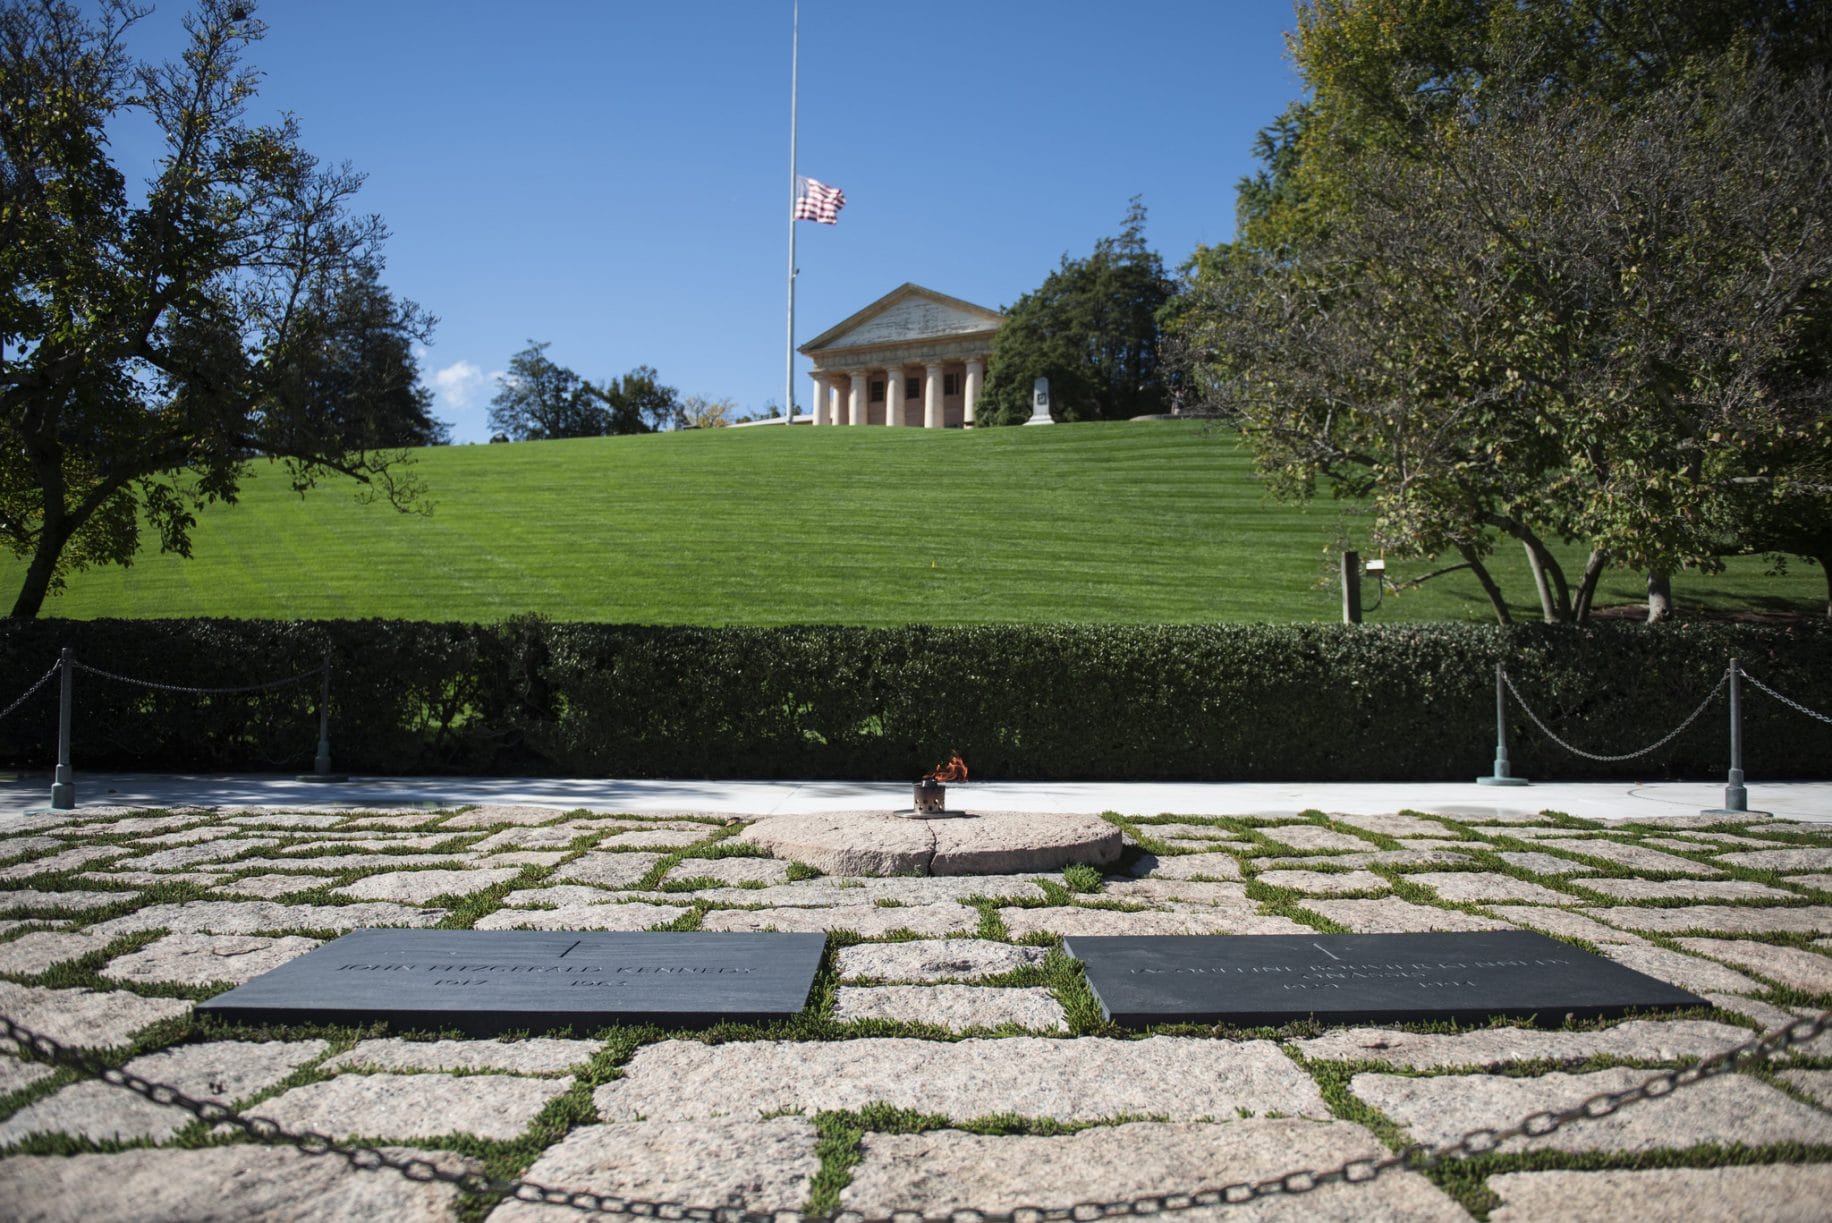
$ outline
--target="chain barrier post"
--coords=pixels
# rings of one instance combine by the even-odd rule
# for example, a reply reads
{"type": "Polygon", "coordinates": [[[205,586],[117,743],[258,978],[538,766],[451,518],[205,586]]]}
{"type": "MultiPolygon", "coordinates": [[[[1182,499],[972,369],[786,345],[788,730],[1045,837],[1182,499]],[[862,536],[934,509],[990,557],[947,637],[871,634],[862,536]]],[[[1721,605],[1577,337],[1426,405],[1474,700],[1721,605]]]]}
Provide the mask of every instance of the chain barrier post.
{"type": "Polygon", "coordinates": [[[1769,812],[1752,812],[1748,810],[1744,771],[1742,767],[1742,741],[1740,683],[1741,674],[1738,660],[1733,657],[1729,663],[1728,681],[1729,685],[1730,756],[1724,806],[1716,809],[1703,809],[1701,815],[1754,815],[1767,816],[1769,812]]]}
{"type": "Polygon", "coordinates": [[[1530,784],[1527,779],[1510,775],[1506,741],[1507,731],[1504,670],[1502,662],[1497,662],[1495,669],[1497,742],[1492,776],[1475,778],[1477,784],[1495,786],[1524,786],[1530,784]]]}
{"type": "Polygon", "coordinates": [[[63,646],[60,655],[60,697],[57,756],[51,798],[51,808],[58,810],[72,810],[75,806],[75,785],[70,763],[74,663],[72,649],[63,646]]]}
{"type": "Polygon", "coordinates": [[[347,774],[333,774],[328,733],[328,717],[331,677],[331,653],[327,648],[322,657],[320,699],[318,705],[318,740],[313,772],[299,776],[297,780],[313,782],[341,782],[349,780],[347,774]]]}

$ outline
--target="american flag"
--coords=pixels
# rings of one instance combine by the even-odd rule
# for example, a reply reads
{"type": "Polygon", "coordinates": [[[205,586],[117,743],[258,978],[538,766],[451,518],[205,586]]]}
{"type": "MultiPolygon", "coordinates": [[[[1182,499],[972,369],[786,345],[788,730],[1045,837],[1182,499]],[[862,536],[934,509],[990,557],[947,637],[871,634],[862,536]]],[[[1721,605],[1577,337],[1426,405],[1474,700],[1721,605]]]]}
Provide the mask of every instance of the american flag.
{"type": "Polygon", "coordinates": [[[835,224],[840,210],[845,206],[844,191],[804,176],[797,176],[796,183],[797,188],[792,217],[796,220],[812,220],[825,224],[835,224]]]}

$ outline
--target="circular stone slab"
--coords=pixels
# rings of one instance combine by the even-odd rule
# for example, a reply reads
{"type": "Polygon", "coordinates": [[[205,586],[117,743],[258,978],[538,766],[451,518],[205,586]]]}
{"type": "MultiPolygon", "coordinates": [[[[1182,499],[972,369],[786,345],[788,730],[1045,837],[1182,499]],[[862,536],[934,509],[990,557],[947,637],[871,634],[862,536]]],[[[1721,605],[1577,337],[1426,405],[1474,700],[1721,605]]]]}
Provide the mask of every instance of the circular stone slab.
{"type": "Polygon", "coordinates": [[[774,817],[759,821],[741,833],[739,839],[764,849],[776,858],[799,861],[830,875],[978,875],[1050,871],[1077,862],[1100,866],[1117,861],[1122,849],[1121,830],[1097,817],[1084,815],[986,812],[946,819],[910,820],[883,811],[774,817]]]}

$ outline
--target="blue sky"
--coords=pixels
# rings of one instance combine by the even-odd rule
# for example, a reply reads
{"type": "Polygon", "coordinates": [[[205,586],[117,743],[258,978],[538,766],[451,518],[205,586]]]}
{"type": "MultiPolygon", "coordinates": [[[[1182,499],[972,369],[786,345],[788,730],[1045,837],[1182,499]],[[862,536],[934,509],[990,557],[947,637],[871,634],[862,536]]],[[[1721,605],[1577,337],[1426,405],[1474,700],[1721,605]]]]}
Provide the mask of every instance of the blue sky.
{"type": "MultiPolygon", "coordinates": [[[[368,174],[358,205],[389,223],[387,284],[441,319],[421,371],[459,442],[484,440],[493,377],[529,338],[551,341],[549,357],[594,380],[646,363],[684,393],[733,399],[747,412],[784,396],[791,0],[261,0],[268,35],[248,57],[266,75],[253,113],[294,112],[307,150],[368,174]]],[[[838,225],[798,224],[796,343],[802,343],[907,280],[997,309],[1037,286],[1065,253],[1077,257],[1118,229],[1130,196],[1142,195],[1150,212],[1148,239],[1173,268],[1197,245],[1231,237],[1236,180],[1252,170],[1251,139],[1301,90],[1282,41],[1294,18],[1286,0],[801,0],[799,170],[847,192],[838,225]]],[[[174,54],[185,3],[163,0],[128,43],[142,57],[174,54]]],[[[795,394],[804,408],[811,392],[798,355],[795,394]]],[[[120,140],[123,169],[134,170],[132,139],[120,140]]]]}

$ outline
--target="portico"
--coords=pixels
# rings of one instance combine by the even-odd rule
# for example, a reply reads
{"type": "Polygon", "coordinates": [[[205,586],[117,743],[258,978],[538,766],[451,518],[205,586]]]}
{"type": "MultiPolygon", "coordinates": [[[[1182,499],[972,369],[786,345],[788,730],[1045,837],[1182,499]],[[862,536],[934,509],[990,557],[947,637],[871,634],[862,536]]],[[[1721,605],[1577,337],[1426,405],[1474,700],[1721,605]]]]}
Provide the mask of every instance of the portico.
{"type": "Polygon", "coordinates": [[[996,312],[908,282],[798,349],[812,360],[814,424],[917,426],[929,428],[971,427],[993,339],[1005,317],[996,312]]]}

